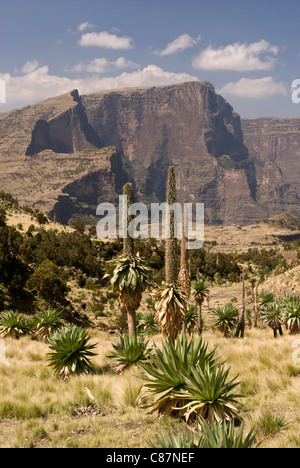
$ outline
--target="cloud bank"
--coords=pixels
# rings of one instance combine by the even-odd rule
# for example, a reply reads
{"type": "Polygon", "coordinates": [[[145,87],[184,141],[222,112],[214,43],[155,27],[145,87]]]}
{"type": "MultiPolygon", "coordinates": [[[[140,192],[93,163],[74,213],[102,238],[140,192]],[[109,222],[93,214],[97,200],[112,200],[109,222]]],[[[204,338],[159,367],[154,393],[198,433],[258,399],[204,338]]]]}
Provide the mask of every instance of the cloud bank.
{"type": "MultiPolygon", "coordinates": [[[[17,107],[21,107],[32,104],[39,101],[66,93],[74,89],[78,89],[80,94],[86,94],[109,89],[119,89],[129,87],[157,86],[162,85],[174,84],[187,81],[198,81],[197,77],[184,73],[175,73],[166,71],[155,65],[150,65],[131,72],[123,72],[117,76],[99,77],[97,74],[81,78],[75,78],[63,77],[51,75],[48,66],[40,66],[36,60],[32,62],[27,62],[22,69],[23,74],[19,74],[15,76],[8,74],[0,74],[0,78],[6,83],[7,97],[6,104],[0,105],[0,111],[10,110],[17,107]]],[[[120,57],[117,61],[120,67],[122,61],[120,57]]]]}
{"type": "Polygon", "coordinates": [[[237,43],[228,45],[225,47],[221,47],[216,49],[210,46],[201,52],[198,56],[194,57],[192,64],[194,68],[205,70],[224,70],[241,72],[250,71],[259,71],[272,69],[277,62],[276,56],[279,54],[279,47],[273,46],[268,42],[262,39],[261,41],[250,44],[243,44],[237,43]]]}
{"type": "Polygon", "coordinates": [[[96,47],[117,50],[128,50],[133,48],[133,38],[126,36],[121,37],[103,30],[102,32],[98,33],[94,32],[83,34],[78,42],[80,46],[85,47],[96,47]]]}
{"type": "Polygon", "coordinates": [[[243,78],[236,82],[230,82],[223,86],[218,92],[220,94],[224,96],[233,96],[241,98],[252,99],[267,99],[274,96],[279,95],[286,96],[288,92],[285,85],[281,82],[277,82],[272,76],[267,76],[267,77],[256,79],[243,78]]]}

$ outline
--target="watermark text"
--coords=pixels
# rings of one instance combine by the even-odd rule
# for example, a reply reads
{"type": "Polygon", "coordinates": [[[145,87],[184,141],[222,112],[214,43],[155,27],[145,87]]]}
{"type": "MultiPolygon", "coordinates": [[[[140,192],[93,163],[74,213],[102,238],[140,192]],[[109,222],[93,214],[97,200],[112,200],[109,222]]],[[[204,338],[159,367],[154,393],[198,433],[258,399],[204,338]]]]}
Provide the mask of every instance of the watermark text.
{"type": "Polygon", "coordinates": [[[124,239],[128,236],[134,239],[142,238],[167,239],[173,237],[181,240],[184,226],[184,233],[186,240],[186,249],[197,249],[202,247],[204,243],[204,204],[200,203],[193,204],[188,202],[184,206],[184,221],[182,207],[180,203],[174,203],[172,206],[167,203],[151,203],[150,212],[145,204],[141,203],[135,203],[128,206],[127,196],[123,195],[119,197],[119,204],[118,209],[111,203],[101,203],[97,208],[96,215],[102,217],[97,225],[97,236],[103,239],[120,237],[124,239]]]}

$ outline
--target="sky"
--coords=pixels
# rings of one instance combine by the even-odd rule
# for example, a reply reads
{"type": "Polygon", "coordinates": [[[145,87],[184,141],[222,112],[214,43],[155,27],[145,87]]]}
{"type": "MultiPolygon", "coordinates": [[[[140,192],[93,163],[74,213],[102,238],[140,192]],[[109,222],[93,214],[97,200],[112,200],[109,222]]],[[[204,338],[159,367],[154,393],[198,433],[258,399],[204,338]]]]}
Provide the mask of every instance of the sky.
{"type": "Polygon", "coordinates": [[[77,88],[80,94],[86,94],[102,90],[128,87],[166,85],[187,81],[209,81],[243,118],[270,117],[300,117],[300,105],[292,101],[292,83],[300,77],[300,0],[225,0],[50,0],[0,0],[0,112],[23,107],[77,88]]]}

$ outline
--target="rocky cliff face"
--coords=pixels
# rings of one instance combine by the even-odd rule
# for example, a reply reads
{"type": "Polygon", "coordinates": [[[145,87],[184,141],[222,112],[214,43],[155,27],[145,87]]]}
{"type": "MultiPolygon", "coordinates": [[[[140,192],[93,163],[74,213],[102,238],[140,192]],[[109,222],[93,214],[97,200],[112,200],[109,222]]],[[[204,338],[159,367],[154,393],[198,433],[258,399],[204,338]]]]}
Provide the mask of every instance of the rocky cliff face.
{"type": "MultiPolygon", "coordinates": [[[[251,158],[244,142],[240,118],[223,98],[217,95],[212,85],[206,82],[194,82],[160,87],[128,89],[97,93],[80,97],[77,91],[21,110],[0,115],[0,163],[2,188],[15,194],[25,204],[36,206],[57,216],[58,220],[65,222],[75,213],[95,214],[96,205],[101,201],[115,201],[122,188],[123,183],[130,180],[134,183],[138,199],[145,202],[164,201],[166,178],[169,165],[174,165],[177,171],[178,199],[205,203],[207,222],[230,224],[248,224],[267,216],[263,201],[271,198],[272,193],[264,194],[268,185],[266,181],[274,171],[269,162],[263,161],[264,177],[259,171],[258,157],[251,158]],[[259,204],[255,201],[258,193],[260,198],[259,204]]],[[[289,193],[286,180],[276,196],[289,193]]]]}
{"type": "Polygon", "coordinates": [[[269,215],[278,214],[282,212],[289,212],[300,217],[300,186],[298,181],[300,169],[300,118],[263,118],[259,119],[242,119],[242,127],[244,134],[244,141],[255,163],[257,183],[257,202],[266,209],[269,215]]]}
{"type": "Polygon", "coordinates": [[[206,203],[206,213],[210,222],[246,222],[260,215],[256,210],[255,203],[251,196],[252,190],[251,184],[252,180],[248,153],[243,143],[239,116],[233,112],[232,107],[216,94],[211,84],[198,82],[172,86],[98,93],[82,97],[82,103],[85,108],[89,123],[95,130],[103,146],[112,144],[129,161],[130,171],[135,181],[137,191],[141,199],[156,200],[164,200],[167,169],[170,164],[176,165],[179,198],[206,203]],[[239,197],[247,207],[237,211],[232,193],[239,191],[239,197]],[[229,191],[224,182],[232,176],[235,186],[229,191]]]}
{"type": "Polygon", "coordinates": [[[107,199],[116,200],[120,191],[123,180],[123,169],[121,156],[114,147],[99,148],[97,138],[89,124],[84,111],[79,101],[79,94],[75,91],[22,109],[0,114],[0,189],[14,194],[22,204],[38,208],[45,212],[49,213],[59,221],[67,223],[71,216],[75,214],[94,214],[98,203],[107,199]],[[73,187],[77,187],[79,196],[75,195],[73,187]]]}

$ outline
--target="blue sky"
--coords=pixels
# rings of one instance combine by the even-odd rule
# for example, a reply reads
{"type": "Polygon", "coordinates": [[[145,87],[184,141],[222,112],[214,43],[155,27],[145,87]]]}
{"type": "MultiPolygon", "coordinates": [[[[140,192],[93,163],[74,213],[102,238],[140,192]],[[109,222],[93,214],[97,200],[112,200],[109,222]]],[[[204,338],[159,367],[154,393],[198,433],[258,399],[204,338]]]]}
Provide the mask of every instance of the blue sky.
{"type": "Polygon", "coordinates": [[[299,39],[300,2],[295,0],[280,1],[276,0],[222,0],[147,0],[53,0],[49,2],[41,0],[0,0],[0,78],[6,83],[6,103],[0,103],[0,112],[30,104],[75,88],[82,94],[104,89],[134,86],[148,86],[194,80],[210,81],[242,117],[277,116],[300,116],[300,106],[291,102],[291,85],[294,79],[300,79],[300,43],[299,39]]]}

